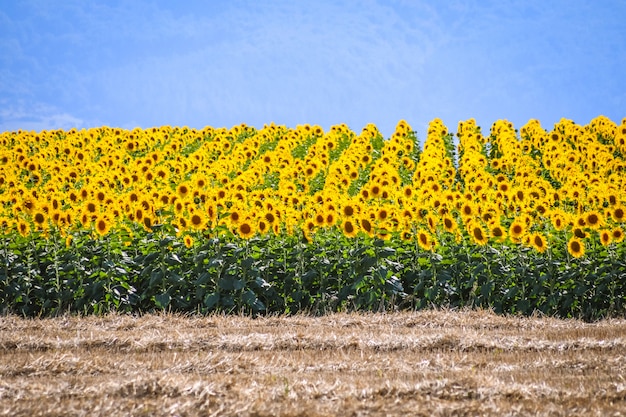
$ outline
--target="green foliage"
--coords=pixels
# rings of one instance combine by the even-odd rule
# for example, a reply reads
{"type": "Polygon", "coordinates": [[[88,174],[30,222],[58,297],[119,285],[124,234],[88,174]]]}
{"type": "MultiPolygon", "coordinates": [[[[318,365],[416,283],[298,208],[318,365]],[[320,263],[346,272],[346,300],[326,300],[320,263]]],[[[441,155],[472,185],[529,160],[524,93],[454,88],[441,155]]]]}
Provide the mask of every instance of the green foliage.
{"type": "Polygon", "coordinates": [[[352,141],[351,137],[343,133],[340,138],[336,147],[330,151],[330,163],[331,163],[337,160],[350,145],[352,141]]]}
{"type": "Polygon", "coordinates": [[[359,169],[359,175],[357,179],[351,182],[350,186],[348,188],[348,194],[351,196],[358,194],[362,188],[369,180],[370,175],[371,171],[371,164],[363,169],[359,169]]]}
{"type": "Polygon", "coordinates": [[[436,306],[489,308],[498,313],[529,315],[536,311],[549,315],[595,320],[607,316],[623,316],[626,312],[626,255],[624,245],[590,245],[584,258],[571,258],[565,250],[554,249],[541,253],[525,247],[471,245],[442,236],[438,253],[421,251],[415,243],[394,237],[384,240],[361,235],[349,239],[336,229],[324,229],[306,240],[299,234],[270,235],[243,240],[223,229],[218,236],[207,237],[200,232],[193,234],[195,245],[188,249],[171,227],[163,225],[147,232],[139,228],[98,238],[87,232],[73,234],[69,244],[59,235],[23,237],[15,234],[0,239],[0,313],[14,313],[31,317],[66,313],[101,314],[111,311],[128,312],[168,311],[207,313],[217,311],[253,314],[306,312],[320,314],[332,311],[410,309],[421,309],[436,306]]]}
{"type": "Polygon", "coordinates": [[[326,179],[326,171],[322,168],[314,177],[310,179],[309,184],[309,193],[312,195],[319,191],[321,191],[324,187],[326,179]]]}
{"type": "Polygon", "coordinates": [[[291,153],[294,159],[304,159],[308,152],[308,149],[317,141],[318,137],[313,135],[309,135],[294,148],[291,153]]]}

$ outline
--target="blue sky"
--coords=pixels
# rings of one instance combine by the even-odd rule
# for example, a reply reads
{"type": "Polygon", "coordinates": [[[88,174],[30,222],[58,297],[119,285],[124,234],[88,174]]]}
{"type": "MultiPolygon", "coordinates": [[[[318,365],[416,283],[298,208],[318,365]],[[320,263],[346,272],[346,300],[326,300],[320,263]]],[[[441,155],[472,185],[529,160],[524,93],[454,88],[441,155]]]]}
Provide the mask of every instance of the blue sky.
{"type": "Polygon", "coordinates": [[[368,123],[375,123],[386,138],[390,135],[399,119],[406,119],[423,141],[429,120],[438,117],[454,132],[459,121],[473,117],[486,131],[497,119],[508,119],[518,128],[534,117],[548,130],[563,117],[584,125],[601,113],[617,122],[626,116],[626,25],[621,21],[626,14],[626,1],[531,1],[420,1],[244,0],[180,1],[0,0],[0,131],[95,127],[104,125],[127,128],[159,126],[228,127],[242,122],[259,128],[270,121],[291,127],[307,123],[325,128],[344,122],[357,133],[368,123]]]}

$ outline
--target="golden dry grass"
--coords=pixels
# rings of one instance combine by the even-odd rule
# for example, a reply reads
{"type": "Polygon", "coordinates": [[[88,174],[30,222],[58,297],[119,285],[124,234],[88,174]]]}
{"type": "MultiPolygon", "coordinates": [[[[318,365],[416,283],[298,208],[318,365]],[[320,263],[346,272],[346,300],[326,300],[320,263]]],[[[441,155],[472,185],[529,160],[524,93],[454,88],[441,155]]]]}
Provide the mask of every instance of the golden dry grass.
{"type": "Polygon", "coordinates": [[[102,416],[129,415],[182,416],[211,415],[274,416],[465,415],[626,416],[626,320],[608,320],[595,323],[547,318],[501,317],[485,311],[428,311],[413,313],[375,314],[337,314],[320,317],[308,316],[252,318],[236,316],[185,317],[172,315],[73,317],[29,320],[10,316],[0,318],[0,414],[8,416],[69,415],[102,416]]]}

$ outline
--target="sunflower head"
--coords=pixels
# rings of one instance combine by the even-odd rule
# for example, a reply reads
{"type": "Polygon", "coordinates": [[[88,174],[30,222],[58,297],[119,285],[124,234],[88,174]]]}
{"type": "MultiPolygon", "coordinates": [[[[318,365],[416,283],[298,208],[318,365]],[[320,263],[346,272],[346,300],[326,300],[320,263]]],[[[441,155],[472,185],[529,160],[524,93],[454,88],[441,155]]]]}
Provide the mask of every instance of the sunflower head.
{"type": "Polygon", "coordinates": [[[601,231],[600,232],[600,240],[602,245],[606,247],[607,246],[611,243],[612,234],[610,230],[603,230],[601,231]]]}
{"type": "Polygon", "coordinates": [[[109,232],[111,228],[111,224],[109,220],[109,219],[104,216],[100,216],[96,219],[95,224],[95,230],[100,236],[104,236],[109,232]]]}
{"type": "Polygon", "coordinates": [[[245,239],[248,239],[253,236],[255,232],[251,222],[245,221],[243,221],[238,225],[237,230],[239,236],[245,239]]]}
{"type": "Polygon", "coordinates": [[[576,258],[579,258],[583,256],[585,252],[585,246],[583,241],[579,238],[575,236],[568,241],[568,243],[567,248],[570,255],[576,258]]]}
{"type": "Polygon", "coordinates": [[[611,240],[617,243],[623,242],[624,238],[624,234],[623,230],[619,227],[616,227],[612,229],[611,234],[611,240]]]}
{"type": "Polygon", "coordinates": [[[598,212],[594,211],[592,211],[586,214],[585,221],[587,226],[592,229],[596,230],[603,225],[603,220],[601,216],[598,212]]]}
{"type": "Polygon", "coordinates": [[[502,242],[506,240],[507,234],[506,236],[506,231],[500,225],[496,225],[491,228],[491,237],[497,241],[498,242],[502,242]]]}
{"type": "Polygon", "coordinates": [[[533,233],[530,237],[530,245],[536,250],[541,253],[545,252],[547,248],[547,245],[546,240],[544,236],[538,233],[533,233]]]}
{"type": "Polygon", "coordinates": [[[418,244],[420,248],[426,251],[429,251],[433,249],[433,240],[430,234],[424,230],[421,230],[417,232],[417,234],[418,244]]]}
{"type": "Polygon", "coordinates": [[[194,229],[198,230],[202,228],[204,224],[204,220],[202,215],[199,213],[196,213],[192,214],[189,220],[190,224],[190,226],[194,229]]]}
{"type": "Polygon", "coordinates": [[[369,219],[368,219],[364,217],[360,219],[361,228],[367,235],[372,236],[374,235],[375,231],[373,226],[369,219]]]}
{"type": "Polygon", "coordinates": [[[626,212],[624,207],[620,205],[620,206],[616,207],[612,210],[611,215],[614,221],[616,222],[623,223],[626,218],[626,212]]]}
{"type": "Polygon", "coordinates": [[[468,229],[469,229],[470,235],[474,243],[475,243],[482,246],[486,244],[488,240],[488,237],[483,228],[478,224],[475,223],[470,225],[468,229]]]}
{"type": "Polygon", "coordinates": [[[456,223],[455,219],[450,216],[446,215],[447,216],[444,216],[442,221],[444,226],[444,228],[447,232],[451,233],[455,232],[456,229],[457,231],[458,226],[457,221],[456,223]]]}
{"type": "Polygon", "coordinates": [[[509,229],[509,234],[514,241],[520,241],[523,237],[526,231],[525,223],[524,223],[520,221],[514,221],[511,225],[509,229]]]}
{"type": "Polygon", "coordinates": [[[357,234],[357,229],[353,221],[349,220],[345,220],[342,225],[343,234],[348,237],[355,237],[357,234]]]}

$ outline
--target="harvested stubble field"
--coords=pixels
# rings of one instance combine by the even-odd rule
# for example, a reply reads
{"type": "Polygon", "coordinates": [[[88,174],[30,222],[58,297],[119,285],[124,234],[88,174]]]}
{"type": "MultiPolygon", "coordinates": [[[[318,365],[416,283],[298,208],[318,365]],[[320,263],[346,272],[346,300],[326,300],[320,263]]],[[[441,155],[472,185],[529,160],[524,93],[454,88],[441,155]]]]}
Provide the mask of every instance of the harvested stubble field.
{"type": "Polygon", "coordinates": [[[335,314],[319,317],[302,316],[253,318],[238,316],[185,317],[174,315],[63,317],[47,319],[24,319],[13,316],[0,317],[0,413],[9,416],[68,415],[157,415],[178,416],[215,415],[269,416],[368,415],[594,415],[603,416],[626,415],[626,320],[606,320],[594,323],[539,317],[528,318],[499,316],[485,311],[427,311],[411,313],[375,314],[335,314]]]}

